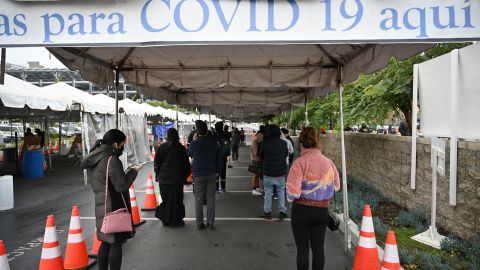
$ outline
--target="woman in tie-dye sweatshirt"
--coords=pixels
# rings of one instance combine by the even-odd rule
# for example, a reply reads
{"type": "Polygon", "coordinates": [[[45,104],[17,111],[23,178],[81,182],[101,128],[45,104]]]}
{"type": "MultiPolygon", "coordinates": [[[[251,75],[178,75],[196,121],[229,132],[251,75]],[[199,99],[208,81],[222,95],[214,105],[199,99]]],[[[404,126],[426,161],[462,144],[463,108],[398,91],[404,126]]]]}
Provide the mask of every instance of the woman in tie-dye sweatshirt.
{"type": "Polygon", "coordinates": [[[287,200],[293,201],[291,217],[291,224],[297,249],[297,269],[302,270],[308,270],[309,264],[309,251],[311,246],[313,257],[313,265],[312,270],[323,269],[324,263],[324,245],[325,233],[328,222],[328,205],[334,194],[334,191],[339,191],[340,187],[340,183],[338,171],[332,161],[328,158],[323,156],[319,148],[319,134],[313,127],[307,127],[302,129],[299,139],[299,143],[301,148],[301,156],[293,164],[290,170],[287,181],[287,200]]]}

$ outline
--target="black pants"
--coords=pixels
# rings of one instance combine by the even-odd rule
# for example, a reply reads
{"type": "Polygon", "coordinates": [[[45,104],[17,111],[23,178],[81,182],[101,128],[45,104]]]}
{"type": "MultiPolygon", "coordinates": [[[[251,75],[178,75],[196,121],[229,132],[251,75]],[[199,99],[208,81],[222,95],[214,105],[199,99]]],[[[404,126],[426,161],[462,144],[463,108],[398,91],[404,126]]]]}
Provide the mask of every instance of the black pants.
{"type": "Polygon", "coordinates": [[[176,225],[181,224],[185,216],[185,207],[183,203],[184,193],[183,188],[183,184],[160,184],[160,194],[162,199],[162,203],[157,207],[156,212],[156,217],[160,219],[165,226],[172,225],[176,225]]]}
{"type": "MultiPolygon", "coordinates": [[[[227,161],[227,157],[224,157],[220,176],[219,175],[221,186],[221,187],[224,191],[226,188],[226,179],[227,161]]],[[[219,189],[219,185],[218,180],[216,186],[217,190],[219,189]]]]}
{"type": "Polygon", "coordinates": [[[238,161],[239,155],[239,146],[232,146],[232,157],[233,161],[238,161]]]}
{"type": "Polygon", "coordinates": [[[98,260],[98,270],[120,270],[122,261],[122,243],[108,244],[110,243],[102,242],[99,248],[97,262],[98,260]]]}
{"type": "Polygon", "coordinates": [[[326,228],[328,223],[328,208],[323,208],[306,206],[295,203],[293,203],[291,217],[291,225],[297,249],[297,258],[296,262],[297,266],[297,270],[309,270],[309,251],[311,246],[313,257],[312,270],[320,270],[324,268],[324,244],[326,228]]]}

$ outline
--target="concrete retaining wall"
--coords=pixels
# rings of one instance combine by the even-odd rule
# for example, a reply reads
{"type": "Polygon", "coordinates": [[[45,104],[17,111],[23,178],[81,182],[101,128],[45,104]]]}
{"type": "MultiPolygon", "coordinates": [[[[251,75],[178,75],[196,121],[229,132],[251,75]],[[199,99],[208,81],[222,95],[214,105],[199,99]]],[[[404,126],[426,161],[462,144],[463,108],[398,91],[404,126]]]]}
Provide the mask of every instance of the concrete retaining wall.
{"type": "MultiPolygon", "coordinates": [[[[430,166],[430,139],[424,138],[417,139],[417,155],[416,190],[410,189],[411,138],[391,135],[383,135],[352,133],[347,133],[345,138],[347,161],[347,174],[361,180],[370,182],[376,185],[382,193],[396,203],[409,209],[422,206],[431,211],[431,186],[432,170],[430,166]]],[[[437,225],[463,238],[470,239],[480,234],[480,142],[458,142],[457,198],[457,206],[450,206],[448,202],[449,186],[448,176],[449,172],[449,150],[447,146],[446,161],[446,177],[439,176],[437,185],[437,225]]],[[[340,135],[336,134],[328,134],[322,137],[322,150],[326,156],[332,158],[339,169],[341,168],[340,135]]]]}

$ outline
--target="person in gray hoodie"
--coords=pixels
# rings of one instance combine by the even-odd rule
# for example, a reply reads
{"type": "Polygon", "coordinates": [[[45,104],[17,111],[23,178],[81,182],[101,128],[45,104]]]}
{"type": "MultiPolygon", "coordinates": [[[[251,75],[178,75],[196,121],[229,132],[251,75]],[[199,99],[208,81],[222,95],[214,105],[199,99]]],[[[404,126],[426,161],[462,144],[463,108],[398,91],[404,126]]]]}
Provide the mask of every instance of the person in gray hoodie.
{"type": "Polygon", "coordinates": [[[97,141],[88,155],[84,157],[81,163],[81,167],[87,170],[95,197],[95,213],[97,234],[97,238],[102,242],[98,252],[98,264],[100,270],[116,270],[121,268],[122,254],[122,244],[134,236],[134,232],[107,234],[100,232],[105,214],[105,206],[107,213],[126,207],[131,211],[131,207],[129,197],[129,189],[136,177],[138,172],[138,167],[133,167],[124,172],[122,163],[119,158],[123,153],[126,136],[122,131],[115,129],[111,129],[103,135],[103,139],[97,141]],[[105,205],[106,175],[107,167],[107,163],[110,158],[108,177],[108,194],[105,205]]]}

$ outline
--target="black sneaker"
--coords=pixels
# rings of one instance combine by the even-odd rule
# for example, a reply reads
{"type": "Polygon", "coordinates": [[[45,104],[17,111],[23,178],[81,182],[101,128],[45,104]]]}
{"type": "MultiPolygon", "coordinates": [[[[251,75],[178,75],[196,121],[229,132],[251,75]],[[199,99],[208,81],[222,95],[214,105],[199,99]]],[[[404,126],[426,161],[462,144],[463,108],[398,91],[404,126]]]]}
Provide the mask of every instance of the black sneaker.
{"type": "Polygon", "coordinates": [[[233,166],[232,165],[228,165],[228,168],[233,168],[233,166]]]}
{"type": "Polygon", "coordinates": [[[274,196],[273,194],[273,199],[276,200],[278,200],[278,196],[275,194],[274,196]]]}
{"type": "Polygon", "coordinates": [[[281,212],[280,212],[279,216],[279,220],[282,221],[289,216],[285,213],[281,212]]]}
{"type": "Polygon", "coordinates": [[[265,213],[259,216],[262,218],[269,220],[273,219],[272,218],[271,212],[267,213],[265,213]]]}
{"type": "Polygon", "coordinates": [[[215,230],[215,228],[214,224],[207,224],[207,228],[210,230],[215,230]]]}
{"type": "Polygon", "coordinates": [[[185,226],[185,222],[183,220],[181,221],[178,223],[176,223],[169,226],[173,228],[178,228],[183,227],[185,226]]]}
{"type": "Polygon", "coordinates": [[[204,230],[206,227],[204,223],[199,224],[201,225],[197,225],[197,229],[200,230],[204,230]]]}

